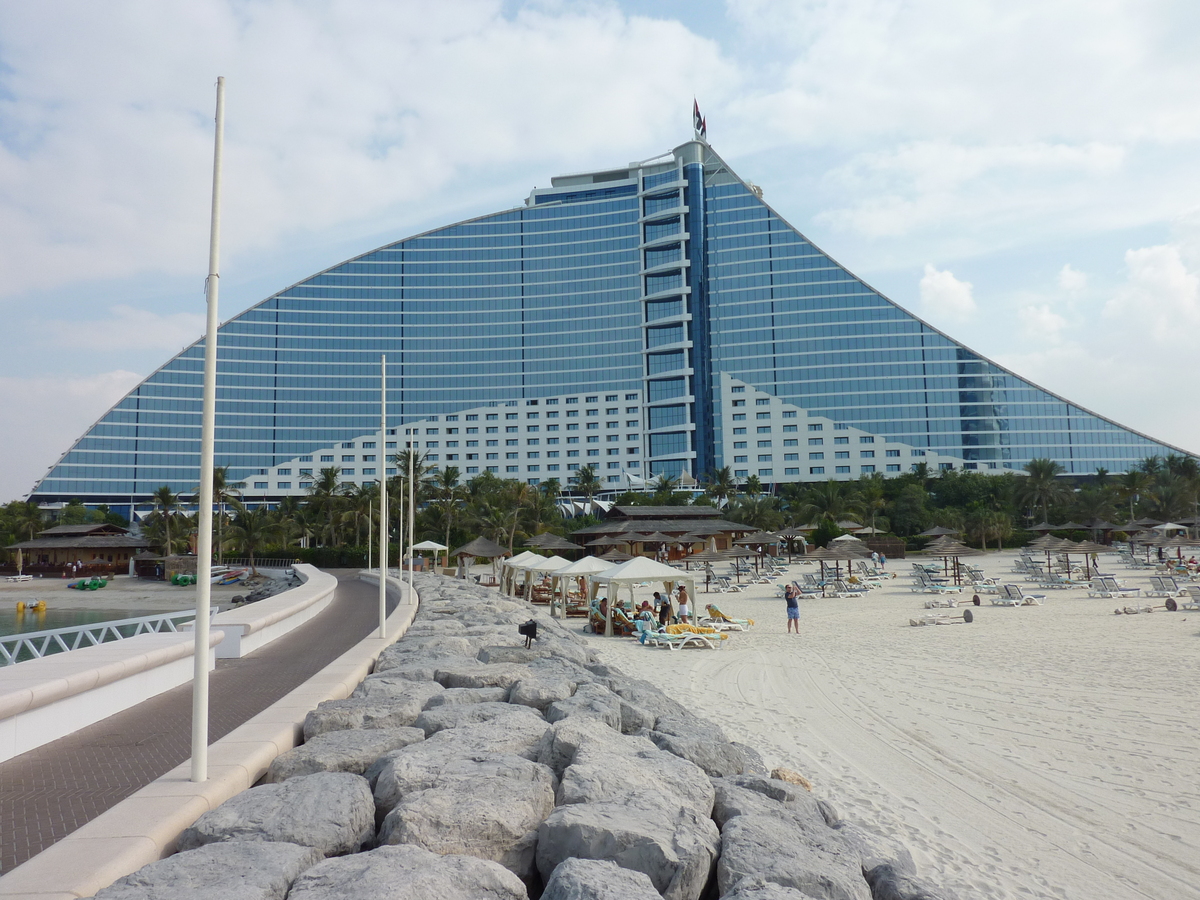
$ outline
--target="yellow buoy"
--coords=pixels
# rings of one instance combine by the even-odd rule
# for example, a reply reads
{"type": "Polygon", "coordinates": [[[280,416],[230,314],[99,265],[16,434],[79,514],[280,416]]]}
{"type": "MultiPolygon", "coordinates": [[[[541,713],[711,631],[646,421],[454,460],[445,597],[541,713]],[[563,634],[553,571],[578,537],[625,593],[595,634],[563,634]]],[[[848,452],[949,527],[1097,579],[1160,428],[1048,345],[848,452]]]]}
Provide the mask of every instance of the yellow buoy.
{"type": "Polygon", "coordinates": [[[19,615],[26,611],[26,603],[23,601],[19,601],[16,605],[16,611],[19,615]]]}

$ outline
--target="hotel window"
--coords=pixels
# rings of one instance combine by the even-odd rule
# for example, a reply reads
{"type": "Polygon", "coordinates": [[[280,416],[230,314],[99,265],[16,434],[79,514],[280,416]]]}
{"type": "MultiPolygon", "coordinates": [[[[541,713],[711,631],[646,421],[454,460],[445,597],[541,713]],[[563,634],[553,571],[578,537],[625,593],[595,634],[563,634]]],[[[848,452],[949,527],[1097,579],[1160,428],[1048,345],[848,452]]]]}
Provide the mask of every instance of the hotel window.
{"type": "Polygon", "coordinates": [[[870,444],[874,443],[874,436],[860,436],[860,444],[870,444]]]}
{"type": "Polygon", "coordinates": [[[558,464],[552,464],[547,466],[547,471],[555,472],[559,471],[560,467],[558,464]]]}
{"type": "Polygon", "coordinates": [[[773,477],[773,470],[768,468],[766,469],[760,468],[758,471],[758,475],[761,477],[773,477]]]}
{"type": "Polygon", "coordinates": [[[488,421],[494,421],[498,420],[498,414],[494,413],[485,414],[485,419],[488,421]]]}
{"type": "Polygon", "coordinates": [[[537,459],[540,455],[538,451],[532,451],[527,454],[528,459],[537,459]]]}
{"type": "Polygon", "coordinates": [[[606,415],[610,416],[619,415],[619,408],[606,408],[605,413],[606,415]]]}
{"type": "Polygon", "coordinates": [[[449,422],[452,421],[458,421],[458,415],[445,415],[445,421],[449,422]]]}
{"type": "Polygon", "coordinates": [[[539,426],[534,425],[532,426],[528,426],[527,431],[530,433],[535,433],[539,432],[539,426]]]}
{"type": "Polygon", "coordinates": [[[348,462],[355,462],[355,456],[351,454],[352,455],[342,455],[341,460],[343,463],[348,462]]]}
{"type": "Polygon", "coordinates": [[[519,466],[514,465],[506,466],[506,473],[514,473],[519,471],[519,466]]]}
{"type": "Polygon", "coordinates": [[[519,446],[519,439],[506,439],[505,443],[507,447],[508,446],[519,446]]]}
{"type": "Polygon", "coordinates": [[[458,454],[447,454],[446,459],[449,461],[457,461],[458,457],[458,454]]]}
{"type": "Polygon", "coordinates": [[[794,425],[784,425],[782,430],[786,433],[795,432],[798,430],[798,426],[794,425]]]}
{"type": "Polygon", "coordinates": [[[341,475],[353,476],[355,474],[355,470],[352,468],[341,468],[341,475]]]}
{"type": "Polygon", "coordinates": [[[478,453],[469,453],[465,455],[467,460],[478,460],[478,453]]]}
{"type": "Polygon", "coordinates": [[[587,443],[599,443],[599,435],[592,436],[594,435],[588,435],[587,438],[587,443]]]}
{"type": "Polygon", "coordinates": [[[607,448],[606,455],[619,455],[620,449],[619,447],[615,448],[607,448]]]}
{"type": "Polygon", "coordinates": [[[479,470],[479,466],[468,466],[466,469],[467,474],[478,474],[479,470]]]}
{"type": "Polygon", "coordinates": [[[913,449],[910,454],[911,456],[916,457],[922,457],[926,455],[925,450],[913,449]]]}
{"type": "Polygon", "coordinates": [[[313,456],[299,456],[299,462],[307,462],[311,463],[313,460],[313,456]]]}
{"type": "Polygon", "coordinates": [[[901,468],[900,464],[890,464],[885,467],[888,472],[900,472],[901,468]]]}
{"type": "MultiPolygon", "coordinates": [[[[267,482],[254,482],[254,490],[267,490],[269,486],[267,482]]],[[[349,474],[353,474],[352,469],[349,474]]]]}
{"type": "Polygon", "coordinates": [[[506,433],[510,434],[519,432],[519,426],[506,426],[506,433]]]}
{"type": "Polygon", "coordinates": [[[514,420],[518,419],[518,413],[506,413],[506,420],[514,420]]]}
{"type": "Polygon", "coordinates": [[[527,413],[527,419],[532,420],[539,418],[539,413],[535,412],[527,413]]]}
{"type": "Polygon", "coordinates": [[[519,454],[515,452],[506,453],[506,459],[515,460],[519,458],[519,454]]]}
{"type": "Polygon", "coordinates": [[[487,460],[494,460],[498,459],[498,453],[486,453],[485,456],[487,460]]]}
{"type": "Polygon", "coordinates": [[[555,419],[559,417],[559,411],[549,411],[547,414],[547,418],[551,419],[555,419]]]}
{"type": "Polygon", "coordinates": [[[736,408],[737,407],[744,407],[746,403],[745,399],[736,399],[732,401],[732,406],[736,408]]]}
{"type": "Polygon", "coordinates": [[[835,466],[835,474],[850,474],[850,466],[835,466]]]}
{"type": "Polygon", "coordinates": [[[353,449],[355,446],[354,442],[343,442],[340,446],[344,449],[353,449]]]}
{"type": "Polygon", "coordinates": [[[579,431],[579,423],[568,423],[567,428],[568,431],[579,431]]]}
{"type": "Polygon", "coordinates": [[[860,458],[874,458],[874,451],[872,450],[870,451],[860,451],[860,458]]]}
{"type": "Polygon", "coordinates": [[[743,413],[737,413],[732,416],[734,421],[745,421],[747,415],[743,413]]]}
{"type": "Polygon", "coordinates": [[[372,454],[364,455],[361,459],[365,462],[376,462],[376,455],[372,454]]]}
{"type": "Polygon", "coordinates": [[[848,430],[848,425],[844,423],[837,423],[833,426],[835,430],[848,430]]]}
{"type": "Polygon", "coordinates": [[[291,482],[277,482],[277,489],[282,490],[291,490],[291,482]]]}
{"type": "Polygon", "coordinates": [[[606,442],[616,442],[620,440],[620,434],[611,434],[606,436],[606,442]]]}
{"type": "Polygon", "coordinates": [[[742,469],[738,469],[740,470],[735,470],[735,477],[740,478],[744,478],[748,476],[748,470],[742,469]]]}
{"type": "Polygon", "coordinates": [[[621,465],[619,461],[615,462],[609,462],[606,467],[611,470],[614,469],[620,469],[621,465]]]}
{"type": "Polygon", "coordinates": [[[785,476],[799,476],[799,468],[785,468],[785,476]]]}
{"type": "Polygon", "coordinates": [[[492,439],[490,440],[486,440],[485,443],[487,447],[494,447],[498,446],[498,440],[492,439]]]}
{"type": "Polygon", "coordinates": [[[784,461],[798,461],[799,457],[798,453],[784,453],[784,461]]]}
{"type": "Polygon", "coordinates": [[[889,449],[885,451],[887,457],[900,457],[901,453],[899,449],[889,449]]]}
{"type": "Polygon", "coordinates": [[[759,440],[756,445],[760,448],[770,448],[772,445],[772,441],[768,440],[759,440]]]}
{"type": "Polygon", "coordinates": [[[599,456],[599,449],[587,449],[587,456],[592,457],[599,456]]]}
{"type": "Polygon", "coordinates": [[[559,425],[555,424],[551,424],[547,426],[548,432],[555,432],[559,431],[559,425]]]}
{"type": "Polygon", "coordinates": [[[785,447],[794,447],[798,445],[798,439],[785,439],[783,443],[785,447]]]}
{"type": "Polygon", "coordinates": [[[823,445],[823,438],[809,438],[808,441],[809,446],[818,446],[823,445]]]}
{"type": "Polygon", "coordinates": [[[758,462],[772,462],[773,458],[771,454],[758,454],[758,462]]]}
{"type": "Polygon", "coordinates": [[[738,463],[748,463],[748,457],[744,455],[740,456],[735,456],[734,459],[735,464],[738,463]]]}
{"type": "Polygon", "coordinates": [[[770,402],[770,398],[756,398],[756,406],[769,406],[770,402]]]}
{"type": "Polygon", "coordinates": [[[547,456],[550,458],[559,458],[559,451],[555,450],[547,451],[547,456]]]}
{"type": "Polygon", "coordinates": [[[875,472],[875,465],[862,465],[860,468],[861,472],[865,474],[871,474],[875,472]]]}
{"type": "Polygon", "coordinates": [[[490,473],[498,473],[500,467],[496,466],[486,466],[486,471],[490,473]]]}
{"type": "Polygon", "coordinates": [[[835,459],[849,459],[849,451],[835,451],[835,459]]]}
{"type": "Polygon", "coordinates": [[[449,448],[453,447],[457,447],[459,442],[456,440],[451,441],[447,441],[445,445],[449,448]]]}
{"type": "Polygon", "coordinates": [[[731,388],[731,392],[736,394],[745,392],[745,386],[734,386],[731,388]]]}
{"type": "Polygon", "coordinates": [[[580,439],[576,436],[572,437],[567,437],[567,444],[578,444],[580,439]]]}
{"type": "Polygon", "coordinates": [[[579,450],[567,450],[567,457],[579,457],[579,450]]]}
{"type": "Polygon", "coordinates": [[[313,483],[309,482],[300,482],[299,488],[306,490],[311,489],[313,483]]]}
{"type": "Polygon", "coordinates": [[[822,431],[824,426],[820,424],[808,423],[808,431],[822,431]]]}
{"type": "Polygon", "coordinates": [[[599,430],[599,422],[587,422],[587,430],[599,430]]]}
{"type": "Polygon", "coordinates": [[[771,426],[757,426],[757,434],[770,434],[772,431],[771,426]]]}
{"type": "Polygon", "coordinates": [[[794,410],[786,410],[782,412],[782,417],[786,419],[791,418],[797,418],[798,413],[794,410]]]}
{"type": "Polygon", "coordinates": [[[447,434],[458,434],[458,427],[451,427],[447,429],[447,434]]]}
{"type": "Polygon", "coordinates": [[[485,434],[498,434],[498,427],[494,426],[485,427],[485,434]]]}
{"type": "Polygon", "coordinates": [[[733,443],[734,449],[744,449],[748,446],[746,441],[737,441],[733,443]]]}
{"type": "Polygon", "coordinates": [[[435,428],[426,428],[426,435],[435,435],[439,433],[439,429],[435,428]]]}
{"type": "Polygon", "coordinates": [[[363,468],[361,473],[365,476],[372,476],[376,474],[376,470],[372,467],[373,468],[363,468]]]}
{"type": "Polygon", "coordinates": [[[733,430],[733,435],[745,435],[747,431],[745,427],[735,428],[733,430]]]}
{"type": "Polygon", "coordinates": [[[467,421],[478,421],[478,414],[469,414],[465,417],[467,421]]]}
{"type": "Polygon", "coordinates": [[[835,444],[849,444],[849,437],[835,437],[834,440],[835,444]]]}
{"type": "Polygon", "coordinates": [[[560,443],[560,439],[556,437],[552,437],[547,439],[547,443],[550,445],[556,445],[560,443]]]}
{"type": "Polygon", "coordinates": [[[334,455],[322,455],[320,458],[321,462],[334,462],[334,455]]]}
{"type": "Polygon", "coordinates": [[[467,447],[478,447],[479,443],[478,440],[469,440],[465,442],[467,447]]]}
{"type": "Polygon", "coordinates": [[[298,473],[302,476],[312,476],[313,470],[309,468],[301,468],[298,473]]]}
{"type": "Polygon", "coordinates": [[[809,453],[809,460],[823,460],[824,456],[823,452],[818,452],[816,453],[809,453]]]}
{"type": "Polygon", "coordinates": [[[426,442],[426,448],[439,448],[439,441],[433,441],[431,442],[426,442]]]}

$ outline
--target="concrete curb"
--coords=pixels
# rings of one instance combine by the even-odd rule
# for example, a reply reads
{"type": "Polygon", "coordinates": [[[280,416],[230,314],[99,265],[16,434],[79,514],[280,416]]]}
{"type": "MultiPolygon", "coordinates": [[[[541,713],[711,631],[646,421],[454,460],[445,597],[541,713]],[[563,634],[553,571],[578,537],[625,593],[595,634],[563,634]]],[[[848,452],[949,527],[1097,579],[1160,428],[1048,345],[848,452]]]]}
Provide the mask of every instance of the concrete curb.
{"type": "MultiPolygon", "coordinates": [[[[388,638],[365,638],[319,673],[209,747],[209,780],[198,785],[190,781],[190,759],[0,878],[0,900],[72,900],[89,897],[121,877],[172,853],[179,834],[201,815],[255,784],[278,755],[296,746],[302,739],[303,718],[322,701],[346,698],[371,670],[380,653],[405,634],[416,614],[419,597],[408,597],[407,586],[389,585],[389,592],[399,595],[399,603],[387,621],[388,638]]],[[[378,577],[360,573],[360,579],[378,584],[378,577]]]]}

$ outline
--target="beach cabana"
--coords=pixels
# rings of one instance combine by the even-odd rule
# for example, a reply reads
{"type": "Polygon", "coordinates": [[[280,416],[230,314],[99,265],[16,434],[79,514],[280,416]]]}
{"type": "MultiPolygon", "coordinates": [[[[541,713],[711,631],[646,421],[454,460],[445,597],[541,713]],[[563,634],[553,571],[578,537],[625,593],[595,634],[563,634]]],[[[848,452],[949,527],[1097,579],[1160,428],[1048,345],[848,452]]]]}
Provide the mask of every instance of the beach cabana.
{"type": "Polygon", "coordinates": [[[614,563],[605,561],[593,556],[586,556],[581,559],[560,568],[552,573],[557,582],[557,589],[554,595],[560,598],[558,604],[552,599],[550,609],[551,617],[556,617],[556,606],[560,607],[565,618],[566,610],[567,585],[573,577],[581,579],[580,589],[587,600],[587,579],[613,567],[614,563]]]}
{"type": "Polygon", "coordinates": [[[477,557],[492,559],[506,555],[509,551],[489,539],[482,537],[478,537],[453,551],[450,555],[458,559],[458,577],[465,577],[472,564],[468,559],[472,560],[477,557]]]}
{"type": "Polygon", "coordinates": [[[694,576],[644,557],[636,557],[590,577],[592,584],[609,584],[607,611],[605,626],[605,636],[612,636],[612,610],[621,587],[628,586],[632,602],[635,585],[650,581],[661,581],[669,594],[677,583],[687,583],[693,603],[696,595],[694,576]]]}
{"type": "Polygon", "coordinates": [[[570,561],[556,555],[546,558],[540,557],[535,561],[528,561],[521,566],[525,574],[525,600],[532,602],[533,576],[540,574],[550,574],[567,565],[570,561]]]}
{"type": "Polygon", "coordinates": [[[515,580],[517,572],[523,572],[527,563],[534,563],[546,558],[527,550],[504,561],[501,582],[501,592],[510,596],[515,594],[515,580]]]}
{"type": "Polygon", "coordinates": [[[447,550],[447,546],[431,540],[427,540],[411,546],[411,551],[430,551],[435,554],[434,563],[436,567],[436,553],[447,550]]]}

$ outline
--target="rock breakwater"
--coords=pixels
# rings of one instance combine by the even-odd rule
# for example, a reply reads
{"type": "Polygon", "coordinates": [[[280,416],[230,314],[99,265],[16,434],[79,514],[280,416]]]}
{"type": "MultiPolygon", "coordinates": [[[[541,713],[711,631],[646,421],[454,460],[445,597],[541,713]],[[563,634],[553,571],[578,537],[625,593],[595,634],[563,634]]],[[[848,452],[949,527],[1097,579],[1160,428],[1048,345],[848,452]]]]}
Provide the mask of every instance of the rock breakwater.
{"type": "Polygon", "coordinates": [[[797,784],[771,777],[754,748],[730,742],[719,725],[696,716],[647,681],[632,679],[604,664],[561,623],[488,590],[435,575],[416,580],[422,610],[404,638],[382,654],[373,673],[345,700],[322,703],[304,721],[305,744],[277,758],[262,783],[199,818],[178,840],[181,852],[120,880],[95,896],[101,900],[170,897],[260,900],[487,898],[565,900],[658,897],[673,900],[937,900],[950,896],[918,878],[910,855],[900,843],[863,825],[840,821],[832,805],[797,784]],[[532,616],[538,620],[540,638],[527,650],[516,628],[532,616]]]}

